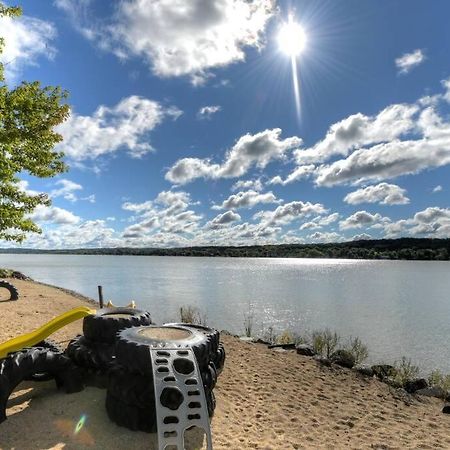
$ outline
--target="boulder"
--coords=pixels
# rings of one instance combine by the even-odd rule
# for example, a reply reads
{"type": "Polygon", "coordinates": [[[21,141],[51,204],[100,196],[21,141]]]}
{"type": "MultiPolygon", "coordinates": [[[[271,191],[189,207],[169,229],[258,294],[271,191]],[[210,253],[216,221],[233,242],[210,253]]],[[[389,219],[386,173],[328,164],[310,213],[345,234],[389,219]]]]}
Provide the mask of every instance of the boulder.
{"type": "Polygon", "coordinates": [[[445,405],[442,410],[443,413],[446,414],[450,414],[450,405],[445,405]]]}
{"type": "Polygon", "coordinates": [[[427,388],[428,386],[427,380],[421,378],[419,379],[409,380],[404,384],[404,388],[407,392],[411,394],[414,393],[419,390],[427,388]]]}
{"type": "Polygon", "coordinates": [[[447,397],[447,392],[442,388],[438,386],[433,386],[415,391],[415,394],[424,396],[433,397],[444,399],[447,397]]]}
{"type": "Polygon", "coordinates": [[[342,350],[338,350],[331,355],[331,362],[340,366],[348,368],[352,368],[355,364],[355,358],[351,352],[350,351],[341,349],[342,350]]]}
{"type": "Polygon", "coordinates": [[[374,375],[374,373],[371,367],[366,366],[363,366],[355,368],[356,371],[362,375],[369,377],[373,377],[374,375]]]}
{"type": "Polygon", "coordinates": [[[303,355],[306,356],[314,356],[317,354],[316,353],[312,346],[305,344],[299,344],[296,348],[297,354],[303,355]]]}
{"type": "Polygon", "coordinates": [[[327,366],[331,366],[331,360],[327,358],[320,355],[315,355],[314,358],[316,361],[323,365],[327,366]]]}
{"type": "Polygon", "coordinates": [[[393,366],[385,364],[381,365],[375,365],[371,366],[374,375],[381,380],[385,379],[386,378],[395,378],[397,374],[397,370],[393,366]]]}

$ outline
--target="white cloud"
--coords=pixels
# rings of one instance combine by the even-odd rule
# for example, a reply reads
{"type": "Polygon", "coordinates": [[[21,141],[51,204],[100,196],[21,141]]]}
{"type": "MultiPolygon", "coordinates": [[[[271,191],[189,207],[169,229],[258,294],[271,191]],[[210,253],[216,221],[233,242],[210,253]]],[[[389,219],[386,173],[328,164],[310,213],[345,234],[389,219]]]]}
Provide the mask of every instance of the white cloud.
{"type": "Polygon", "coordinates": [[[406,53],[400,57],[395,60],[396,67],[398,68],[400,74],[405,74],[409,73],[412,69],[416,67],[425,61],[425,55],[422,49],[417,49],[410,53],[406,53]]]}
{"type": "Polygon", "coordinates": [[[230,196],[228,199],[224,200],[221,205],[215,205],[212,209],[232,209],[247,208],[251,208],[260,203],[266,204],[271,203],[275,203],[279,202],[276,197],[272,192],[261,193],[251,190],[248,191],[242,191],[230,196]]]}
{"type": "Polygon", "coordinates": [[[414,116],[417,112],[419,108],[415,105],[403,104],[393,104],[384,109],[375,116],[367,116],[360,113],[354,114],[343,120],[332,125],[328,131],[326,137],[310,148],[298,150],[294,151],[298,165],[302,165],[321,162],[330,158],[334,155],[340,155],[347,156],[351,151],[371,144],[394,140],[410,131],[414,128],[415,124],[414,116]]]}
{"type": "Polygon", "coordinates": [[[84,188],[79,184],[67,179],[61,179],[56,181],[54,185],[61,186],[55,189],[50,192],[50,197],[56,198],[57,197],[62,197],[67,200],[73,202],[77,202],[78,198],[74,192],[84,188]]]}
{"type": "Polygon", "coordinates": [[[0,37],[4,38],[5,47],[0,55],[0,62],[5,63],[5,75],[8,81],[15,82],[21,70],[26,66],[36,66],[40,57],[52,59],[56,52],[51,42],[56,36],[56,29],[52,23],[28,16],[23,16],[19,18],[0,17],[0,37]]]}
{"type": "Polygon", "coordinates": [[[340,215],[339,213],[332,213],[332,214],[322,217],[324,216],[318,216],[309,222],[307,222],[301,225],[300,230],[311,229],[319,229],[323,227],[329,226],[331,224],[335,222],[339,219],[340,215]]]}
{"type": "Polygon", "coordinates": [[[425,237],[444,238],[450,238],[450,208],[429,207],[424,210],[417,212],[412,218],[399,220],[395,222],[385,224],[384,229],[386,237],[391,238],[407,235],[425,237]]]}
{"type": "Polygon", "coordinates": [[[343,240],[342,236],[335,232],[322,232],[318,231],[308,236],[308,239],[313,242],[318,243],[337,242],[343,240]]]}
{"type": "Polygon", "coordinates": [[[326,210],[323,205],[318,203],[314,204],[310,202],[294,201],[278,206],[274,211],[261,211],[253,215],[255,219],[260,219],[262,224],[266,226],[275,226],[284,225],[289,223],[297,218],[307,217],[313,214],[322,214],[326,212],[326,210]]]}
{"type": "Polygon", "coordinates": [[[357,190],[346,195],[343,201],[349,204],[374,203],[378,203],[387,205],[408,204],[410,199],[406,197],[406,190],[401,188],[397,185],[385,183],[380,183],[380,184],[369,186],[357,190]]]}
{"type": "Polygon", "coordinates": [[[346,159],[337,161],[330,165],[321,167],[316,180],[317,185],[331,186],[351,182],[377,181],[397,177],[401,175],[414,174],[429,168],[439,167],[450,163],[450,139],[428,139],[404,141],[395,141],[356,151],[346,159]]]}
{"type": "Polygon", "coordinates": [[[206,228],[213,229],[219,229],[232,223],[236,221],[240,221],[242,217],[238,214],[232,211],[228,211],[224,213],[217,216],[212,220],[206,224],[206,228]]]}
{"type": "Polygon", "coordinates": [[[386,217],[382,217],[379,213],[373,214],[366,211],[358,211],[353,214],[345,219],[339,222],[339,226],[341,230],[360,228],[368,226],[372,226],[378,223],[387,223],[391,220],[386,217]]]}
{"type": "Polygon", "coordinates": [[[131,245],[140,245],[165,242],[179,242],[181,238],[177,238],[172,235],[191,235],[198,230],[198,226],[202,216],[197,214],[192,210],[187,209],[192,205],[196,205],[192,201],[188,193],[181,191],[161,191],[155,199],[140,203],[125,202],[122,206],[123,209],[136,213],[139,217],[133,217],[132,220],[137,222],[126,228],[121,236],[131,245]]]}
{"type": "Polygon", "coordinates": [[[231,188],[232,191],[236,191],[242,189],[249,189],[260,192],[259,191],[263,190],[263,184],[260,178],[253,180],[240,180],[233,184],[231,188]]]}
{"type": "Polygon", "coordinates": [[[292,173],[287,176],[284,181],[280,176],[276,176],[271,179],[268,183],[270,185],[278,184],[285,185],[309,177],[315,172],[316,166],[311,164],[312,165],[303,165],[296,168],[292,173]]]}
{"type": "Polygon", "coordinates": [[[360,234],[355,235],[352,237],[352,241],[368,240],[372,240],[373,238],[372,236],[366,233],[362,233],[360,234]]]}
{"type": "Polygon", "coordinates": [[[440,192],[444,189],[443,188],[441,185],[437,185],[437,186],[433,188],[432,192],[435,193],[440,192]]]}
{"type": "Polygon", "coordinates": [[[117,22],[109,30],[117,43],[121,43],[124,47],[119,50],[122,55],[132,54],[143,57],[151,66],[155,74],[164,77],[190,75],[194,84],[201,84],[208,75],[208,70],[216,67],[225,66],[231,63],[245,59],[244,46],[258,47],[262,44],[261,37],[267,23],[274,12],[274,3],[269,0],[192,0],[188,2],[181,0],[128,0],[120,3],[116,16],[117,22]]]}
{"type": "Polygon", "coordinates": [[[76,224],[80,222],[80,218],[69,211],[61,208],[52,206],[48,207],[47,206],[39,205],[30,216],[32,220],[39,223],[44,222],[61,225],[62,224],[76,224]]]}
{"type": "Polygon", "coordinates": [[[94,22],[89,18],[94,15],[86,10],[91,1],[57,0],[57,5],[68,13],[76,29],[103,49],[113,52],[122,60],[134,56],[140,57],[149,64],[155,74],[161,77],[190,76],[193,85],[202,84],[213,75],[209,72],[213,68],[225,66],[235,62],[245,60],[245,47],[260,48],[263,44],[263,36],[267,23],[275,12],[276,6],[273,0],[185,0],[124,0],[118,4],[112,17],[105,19],[103,23],[94,22]]]}
{"type": "Polygon", "coordinates": [[[205,106],[199,109],[197,116],[200,119],[210,119],[213,115],[221,110],[221,107],[218,105],[213,105],[209,106],[205,106]]]}
{"type": "Polygon", "coordinates": [[[179,184],[185,184],[198,178],[211,178],[213,179],[238,177],[244,175],[251,167],[255,166],[261,169],[265,168],[272,160],[283,159],[287,152],[297,147],[301,144],[301,139],[297,137],[292,137],[281,140],[280,137],[281,133],[281,129],[271,129],[253,135],[247,134],[241,137],[231,149],[226,154],[223,164],[211,163],[209,159],[185,158],[177,161],[171,169],[166,174],[165,178],[169,181],[179,184]]]}
{"type": "Polygon", "coordinates": [[[71,159],[77,161],[93,159],[125,149],[133,157],[139,157],[154,150],[148,141],[148,133],[168,117],[176,118],[182,113],[174,107],[166,108],[157,102],[137,96],[130,96],[122,100],[114,107],[101,106],[90,116],[82,116],[73,112],[68,120],[56,128],[63,135],[64,141],[57,146],[57,150],[62,151],[71,159]]]}

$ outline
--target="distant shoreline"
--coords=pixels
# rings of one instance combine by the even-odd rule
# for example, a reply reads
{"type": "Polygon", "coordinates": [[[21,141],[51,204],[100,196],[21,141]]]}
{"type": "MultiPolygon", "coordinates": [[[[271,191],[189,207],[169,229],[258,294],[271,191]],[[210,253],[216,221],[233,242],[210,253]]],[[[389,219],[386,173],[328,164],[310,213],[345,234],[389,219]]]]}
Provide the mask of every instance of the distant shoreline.
{"type": "Polygon", "coordinates": [[[347,259],[392,260],[435,260],[446,261],[450,260],[450,239],[408,238],[401,238],[397,239],[363,240],[336,243],[308,244],[286,244],[243,246],[203,246],[172,248],[141,248],[135,247],[56,249],[55,250],[18,248],[0,249],[0,254],[48,254],[71,255],[89,255],[172,256],[207,257],[254,257],[277,258],[314,258],[347,259]]]}

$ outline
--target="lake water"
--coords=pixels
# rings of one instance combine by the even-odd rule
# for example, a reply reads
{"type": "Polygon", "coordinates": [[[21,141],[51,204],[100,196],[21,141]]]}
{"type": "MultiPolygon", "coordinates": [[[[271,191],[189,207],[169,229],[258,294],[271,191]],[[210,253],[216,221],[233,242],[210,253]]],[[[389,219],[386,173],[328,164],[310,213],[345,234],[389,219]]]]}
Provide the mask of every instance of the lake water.
{"type": "Polygon", "coordinates": [[[252,314],[255,332],[262,332],[272,326],[278,332],[288,329],[301,333],[327,327],[344,336],[358,336],[369,346],[370,362],[381,361],[392,362],[404,355],[411,358],[427,372],[434,367],[450,373],[450,262],[442,262],[294,259],[158,257],[130,256],[26,255],[0,255],[0,266],[19,270],[39,281],[71,289],[93,298],[97,298],[97,285],[103,285],[105,299],[110,299],[116,304],[123,305],[134,299],[140,308],[149,310],[157,323],[178,320],[179,306],[190,305],[197,307],[206,314],[209,325],[243,334],[245,315],[252,314]]]}

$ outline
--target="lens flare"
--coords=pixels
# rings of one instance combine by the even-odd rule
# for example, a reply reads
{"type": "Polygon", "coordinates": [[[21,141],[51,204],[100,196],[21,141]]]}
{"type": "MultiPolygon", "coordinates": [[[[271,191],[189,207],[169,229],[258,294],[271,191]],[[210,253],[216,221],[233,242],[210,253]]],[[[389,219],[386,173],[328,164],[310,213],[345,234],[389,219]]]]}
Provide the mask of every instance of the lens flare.
{"type": "Polygon", "coordinates": [[[74,435],[77,435],[82,429],[86,421],[87,417],[84,413],[80,418],[80,419],[77,424],[74,431],[74,435]]]}

